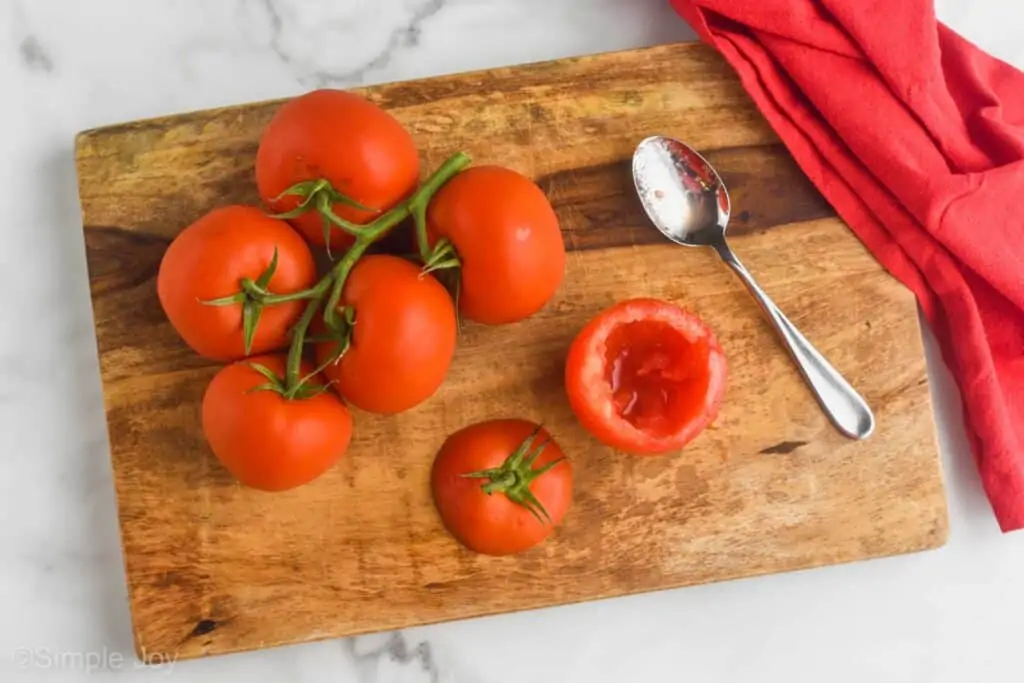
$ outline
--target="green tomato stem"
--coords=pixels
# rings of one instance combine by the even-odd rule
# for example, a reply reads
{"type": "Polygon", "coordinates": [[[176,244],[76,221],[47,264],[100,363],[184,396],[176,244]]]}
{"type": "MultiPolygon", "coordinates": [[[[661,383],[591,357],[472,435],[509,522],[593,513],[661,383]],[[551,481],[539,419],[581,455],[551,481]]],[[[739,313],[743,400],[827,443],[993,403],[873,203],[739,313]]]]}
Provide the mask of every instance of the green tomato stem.
{"type": "MultiPolygon", "coordinates": [[[[292,297],[286,300],[308,299],[307,307],[293,329],[287,360],[285,384],[286,396],[290,398],[297,396],[305,379],[301,375],[302,353],[307,331],[325,295],[329,292],[323,315],[329,328],[336,329],[340,326],[337,309],[345,283],[356,262],[378,238],[415,212],[425,213],[425,208],[436,192],[453,177],[471,163],[471,158],[463,152],[458,152],[449,158],[405,201],[359,229],[355,242],[340,261],[311,289],[287,295],[274,295],[263,292],[273,303],[284,303],[283,297],[292,297]]],[[[425,244],[425,227],[421,247],[425,244]]]]}
{"type": "Polygon", "coordinates": [[[333,285],[330,290],[330,294],[324,309],[324,319],[330,328],[338,327],[337,314],[337,309],[344,285],[354,265],[365,252],[373,240],[360,237],[332,270],[332,276],[333,285]]]}
{"type": "Polygon", "coordinates": [[[429,259],[431,251],[427,233],[426,212],[429,202],[445,183],[466,167],[471,161],[467,154],[460,152],[448,159],[428,181],[408,201],[408,208],[414,219],[417,242],[421,259],[425,262],[429,259]]]}
{"type": "Polygon", "coordinates": [[[324,312],[325,320],[330,326],[333,321],[343,288],[348,275],[357,260],[375,240],[416,211],[420,211],[419,207],[426,207],[430,200],[443,185],[471,162],[470,157],[462,152],[458,152],[443,163],[427,180],[419,189],[404,202],[376,220],[365,226],[346,256],[333,268],[334,284],[324,312]]]}
{"type": "Polygon", "coordinates": [[[322,297],[327,288],[320,283],[311,288],[294,292],[281,294],[274,294],[261,287],[248,277],[241,281],[241,290],[255,302],[263,306],[279,304],[322,297]]]}
{"type": "Polygon", "coordinates": [[[294,396],[299,390],[301,383],[301,370],[302,354],[305,336],[309,326],[319,307],[321,298],[310,299],[299,321],[295,326],[287,358],[285,387],[289,397],[294,396]]]}
{"type": "Polygon", "coordinates": [[[418,202],[411,207],[415,228],[415,233],[421,261],[426,264],[431,259],[431,251],[427,231],[426,214],[426,210],[428,202],[418,202]]]}

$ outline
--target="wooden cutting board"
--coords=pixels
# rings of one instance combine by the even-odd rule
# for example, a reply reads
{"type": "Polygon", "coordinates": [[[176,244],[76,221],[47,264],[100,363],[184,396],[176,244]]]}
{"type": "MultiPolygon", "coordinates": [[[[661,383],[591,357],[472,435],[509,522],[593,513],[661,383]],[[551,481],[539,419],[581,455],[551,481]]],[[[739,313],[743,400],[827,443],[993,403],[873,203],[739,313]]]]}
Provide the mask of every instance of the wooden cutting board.
{"type": "Polygon", "coordinates": [[[916,306],[911,294],[883,271],[805,179],[720,58],[702,45],[673,45],[372,87],[361,91],[396,115],[414,133],[428,171],[459,148],[479,162],[509,165],[537,179],[559,212],[569,253],[566,282],[554,301],[532,319],[505,327],[466,326],[450,375],[434,398],[407,414],[386,418],[357,413],[353,447],[341,463],[314,484],[273,496],[239,487],[215,461],[201,436],[199,410],[203,390],[217,368],[186,349],[163,316],[154,291],[159,260],[174,234],[215,205],[257,201],[252,168],[259,137],[279,101],[174,116],[82,132],[76,141],[84,230],[136,647],[141,656],[193,657],[730,579],[934,548],[947,538],[947,515],[916,306]],[[563,394],[562,372],[567,346],[587,319],[617,300],[638,294],[666,298],[693,309],[714,327],[724,346],[732,372],[719,420],[680,454],[648,459],[626,456],[599,445],[576,424],[563,394]],[[502,415],[543,421],[575,463],[575,502],[563,525],[547,543],[518,557],[491,558],[463,551],[442,529],[428,491],[428,467],[446,434],[472,422],[502,415]],[[777,303],[866,398],[877,413],[877,432],[866,442],[847,441],[827,423],[751,297],[713,252],[670,247],[649,225],[632,190],[629,160],[637,141],[655,132],[679,137],[705,153],[722,174],[733,198],[733,247],[777,303]]]}

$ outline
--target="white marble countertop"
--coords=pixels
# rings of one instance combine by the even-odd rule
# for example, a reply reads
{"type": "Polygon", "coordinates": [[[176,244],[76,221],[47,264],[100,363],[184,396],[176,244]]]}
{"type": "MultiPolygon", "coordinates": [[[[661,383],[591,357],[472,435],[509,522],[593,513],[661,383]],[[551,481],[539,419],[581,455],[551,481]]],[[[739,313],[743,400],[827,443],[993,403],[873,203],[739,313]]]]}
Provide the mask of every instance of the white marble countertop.
{"type": "MultiPolygon", "coordinates": [[[[496,682],[743,681],[1017,681],[1024,677],[1019,653],[1024,589],[1024,534],[1000,535],[980,488],[959,422],[958,398],[929,338],[929,356],[951,511],[951,537],[944,549],[922,554],[369,636],[138,669],[133,655],[90,308],[72,154],[73,134],[82,129],[141,117],[296,94],[314,86],[372,83],[688,39],[693,34],[660,0],[92,0],[0,0],[0,312],[0,440],[5,472],[0,487],[0,681],[152,680],[167,673],[180,680],[411,682],[418,681],[496,682]]],[[[939,0],[939,17],[993,53],[1024,68],[1024,9],[1018,0],[939,0]]]]}

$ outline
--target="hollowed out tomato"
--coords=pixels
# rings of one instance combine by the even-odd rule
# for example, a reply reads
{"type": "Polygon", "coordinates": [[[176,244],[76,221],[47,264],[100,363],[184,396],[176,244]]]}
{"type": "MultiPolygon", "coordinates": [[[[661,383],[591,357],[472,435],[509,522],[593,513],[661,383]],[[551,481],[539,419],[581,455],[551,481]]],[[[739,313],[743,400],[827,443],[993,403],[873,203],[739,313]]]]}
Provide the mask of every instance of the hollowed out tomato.
{"type": "Polygon", "coordinates": [[[621,302],[601,312],[582,329],[570,347],[566,368],[566,390],[571,407],[582,425],[602,443],[626,452],[641,455],[660,454],[681,449],[701,432],[716,416],[724,394],[727,372],[726,358],[714,334],[700,318],[677,305],[653,299],[634,299],[621,302]]]}

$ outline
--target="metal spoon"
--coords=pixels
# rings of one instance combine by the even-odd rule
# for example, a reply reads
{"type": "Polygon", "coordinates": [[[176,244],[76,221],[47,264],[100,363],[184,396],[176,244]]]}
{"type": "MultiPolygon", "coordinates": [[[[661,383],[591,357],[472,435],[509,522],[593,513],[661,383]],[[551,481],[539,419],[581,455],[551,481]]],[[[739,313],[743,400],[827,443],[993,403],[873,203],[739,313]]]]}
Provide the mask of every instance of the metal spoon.
{"type": "Polygon", "coordinates": [[[864,439],[874,430],[874,415],[864,400],[780,311],[740,262],[726,242],[725,233],[730,214],[730,201],[725,186],[712,166],[694,150],[681,142],[667,137],[655,136],[641,141],[633,156],[633,176],[637,192],[648,216],[658,230],[674,242],[687,246],[710,246],[733,269],[757,300],[778,333],[824,411],[839,431],[851,438],[864,439]]]}

